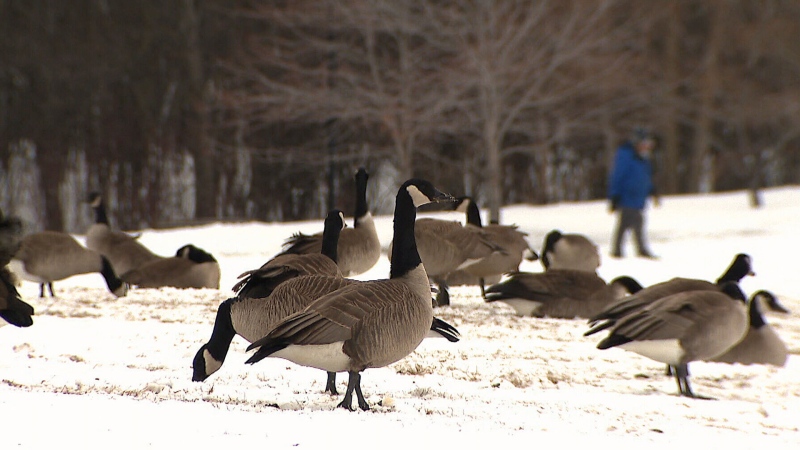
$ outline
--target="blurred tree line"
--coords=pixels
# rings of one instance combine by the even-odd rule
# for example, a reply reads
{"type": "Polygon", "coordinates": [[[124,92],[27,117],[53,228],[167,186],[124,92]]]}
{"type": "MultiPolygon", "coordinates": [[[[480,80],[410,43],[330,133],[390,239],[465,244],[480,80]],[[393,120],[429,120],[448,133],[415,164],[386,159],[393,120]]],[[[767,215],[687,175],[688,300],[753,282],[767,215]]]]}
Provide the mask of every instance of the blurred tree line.
{"type": "Polygon", "coordinates": [[[633,0],[301,0],[289,1],[225,0],[128,1],[116,0],[0,0],[0,207],[41,228],[83,232],[92,217],[83,201],[90,190],[103,192],[115,226],[137,228],[226,219],[288,220],[321,217],[331,203],[349,212],[353,203],[352,173],[361,165],[371,172],[369,200],[375,212],[391,211],[395,186],[412,175],[427,178],[451,193],[474,195],[496,220],[500,205],[519,202],[538,203],[604,198],[608,166],[617,145],[636,124],[651,127],[660,138],[655,160],[659,189],[664,194],[751,188],[800,182],[800,2],[793,0],[667,0],[649,3],[633,0]]]}

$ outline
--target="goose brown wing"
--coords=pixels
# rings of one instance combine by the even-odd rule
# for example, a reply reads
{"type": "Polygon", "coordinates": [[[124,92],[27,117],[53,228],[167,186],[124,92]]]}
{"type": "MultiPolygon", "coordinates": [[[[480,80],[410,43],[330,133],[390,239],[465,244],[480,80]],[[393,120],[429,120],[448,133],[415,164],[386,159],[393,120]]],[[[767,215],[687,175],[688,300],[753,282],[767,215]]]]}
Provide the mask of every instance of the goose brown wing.
{"type": "Polygon", "coordinates": [[[707,281],[696,279],[676,278],[667,281],[655,284],[639,291],[613,304],[608,308],[588,321],[593,325],[601,321],[608,320],[614,321],[624,316],[640,310],[652,303],[658,300],[677,293],[683,292],[703,290],[715,291],[719,288],[714,284],[707,281]]]}
{"type": "Polygon", "coordinates": [[[411,295],[410,291],[401,283],[395,283],[390,281],[358,283],[333,292],[320,298],[309,306],[306,310],[289,317],[274,328],[265,338],[253,343],[249,348],[255,348],[270,340],[279,340],[300,345],[317,345],[343,341],[351,338],[354,331],[366,322],[370,321],[383,310],[392,310],[402,303],[397,301],[397,295],[411,295]]]}
{"type": "Polygon", "coordinates": [[[692,328],[709,322],[713,317],[720,302],[730,301],[722,293],[710,291],[706,292],[693,291],[675,294],[656,301],[643,309],[639,312],[625,317],[611,330],[611,334],[621,336],[631,340],[655,340],[680,339],[692,328]]]}

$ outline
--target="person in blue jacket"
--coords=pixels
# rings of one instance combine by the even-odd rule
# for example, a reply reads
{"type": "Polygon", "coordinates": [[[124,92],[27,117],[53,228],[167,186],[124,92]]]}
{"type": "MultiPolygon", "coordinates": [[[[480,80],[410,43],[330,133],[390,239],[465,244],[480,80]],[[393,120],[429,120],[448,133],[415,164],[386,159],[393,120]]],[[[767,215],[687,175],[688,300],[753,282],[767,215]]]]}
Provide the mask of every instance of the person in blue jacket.
{"type": "Polygon", "coordinates": [[[623,257],[622,249],[626,233],[629,229],[633,230],[636,245],[639,257],[655,258],[647,246],[644,231],[644,211],[647,198],[652,195],[657,207],[658,201],[652,179],[652,170],[650,159],[655,142],[652,136],[646,129],[636,128],[631,139],[618,146],[609,182],[608,197],[610,201],[610,212],[618,212],[618,219],[612,242],[611,257],[623,257]]]}

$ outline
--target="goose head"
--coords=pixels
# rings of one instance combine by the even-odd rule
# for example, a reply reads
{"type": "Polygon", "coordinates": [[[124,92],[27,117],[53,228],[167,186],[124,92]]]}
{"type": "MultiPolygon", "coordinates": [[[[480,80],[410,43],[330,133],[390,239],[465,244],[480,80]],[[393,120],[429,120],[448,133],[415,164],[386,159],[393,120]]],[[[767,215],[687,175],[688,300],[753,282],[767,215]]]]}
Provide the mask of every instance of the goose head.
{"type": "Polygon", "coordinates": [[[449,202],[457,201],[453,196],[442,192],[437,189],[429,182],[425,180],[413,178],[408,180],[401,186],[400,191],[405,191],[410,197],[415,207],[430,203],[449,202]]]}
{"type": "Polygon", "coordinates": [[[216,259],[209,253],[197,247],[192,244],[188,244],[178,249],[175,256],[181,258],[188,259],[195,263],[216,262],[216,259]]]}
{"type": "Polygon", "coordinates": [[[721,284],[728,281],[733,281],[738,282],[747,275],[754,276],[756,275],[752,268],[752,261],[750,256],[746,254],[741,253],[736,255],[733,261],[724,274],[717,280],[717,284],[721,284]]]}
{"type": "Polygon", "coordinates": [[[752,309],[752,303],[757,303],[757,300],[761,300],[768,306],[770,310],[786,314],[788,314],[791,312],[786,307],[781,304],[777,298],[772,292],[765,290],[760,290],[751,295],[751,301],[750,299],[752,309]]]}

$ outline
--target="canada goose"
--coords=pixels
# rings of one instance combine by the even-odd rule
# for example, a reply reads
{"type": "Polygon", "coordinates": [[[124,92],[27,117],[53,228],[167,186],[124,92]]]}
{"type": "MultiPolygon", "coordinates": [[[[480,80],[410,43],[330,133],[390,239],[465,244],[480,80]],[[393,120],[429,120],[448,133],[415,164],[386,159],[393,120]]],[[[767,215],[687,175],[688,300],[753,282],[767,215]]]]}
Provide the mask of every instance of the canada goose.
{"type": "Polygon", "coordinates": [[[20,327],[27,327],[33,324],[32,317],[34,310],[32,306],[24,302],[16,289],[13,276],[7,265],[18,250],[21,244],[22,224],[17,217],[5,217],[0,210],[0,317],[7,323],[20,327]]]}
{"type": "Polygon", "coordinates": [[[459,272],[463,272],[477,279],[482,295],[485,299],[485,289],[486,279],[490,277],[498,277],[506,273],[518,271],[523,257],[530,261],[535,261],[538,257],[537,253],[532,249],[525,238],[528,234],[518,230],[517,225],[506,225],[492,224],[483,226],[478,205],[471,197],[460,197],[455,210],[466,213],[466,221],[468,225],[480,228],[484,231],[489,239],[503,249],[503,252],[495,252],[460,271],[453,272],[447,277],[447,281],[460,276],[459,272]]]}
{"type": "Polygon", "coordinates": [[[401,359],[413,352],[425,337],[433,324],[433,312],[428,277],[418,252],[415,237],[416,207],[434,201],[454,200],[450,196],[439,192],[427,181],[412,179],[405,182],[397,192],[394,216],[394,246],[389,279],[367,281],[344,287],[318,299],[302,312],[294,314],[283,320],[266,335],[249,346],[247,350],[258,349],[246,362],[252,364],[268,356],[280,357],[302,365],[318,368],[330,372],[348,371],[349,377],[346,393],[339,406],[352,410],[352,393],[356,393],[359,407],[363,410],[370,409],[360,389],[360,372],[368,368],[385,366],[401,359]]]}
{"type": "Polygon", "coordinates": [[[674,373],[681,395],[693,398],[704,398],[693,393],[688,380],[688,364],[693,361],[711,359],[724,353],[744,338],[747,331],[747,313],[745,305],[746,298],[736,282],[728,281],[720,284],[720,290],[701,290],[680,292],[661,298],[632,313],[607,319],[614,322],[607,337],[598,343],[597,348],[602,350],[614,347],[618,347],[667,364],[675,369],[674,373]]]}
{"type": "Polygon", "coordinates": [[[788,313],[777,301],[776,297],[770,291],[759,290],[750,297],[748,309],[749,325],[746,336],[737,344],[723,354],[710,359],[711,362],[738,363],[747,365],[754,364],[768,364],[778,366],[785,366],[788,356],[788,350],[786,345],[771,326],[766,322],[759,307],[759,299],[763,299],[772,308],[781,312],[788,313]]]}
{"type": "Polygon", "coordinates": [[[516,272],[500,283],[490,286],[486,291],[486,302],[502,301],[513,307],[518,315],[523,316],[562,318],[589,318],[603,310],[624,296],[641,288],[637,281],[629,277],[618,277],[608,284],[594,272],[562,269],[552,269],[542,273],[516,272]]]}
{"type": "Polygon", "coordinates": [[[23,237],[21,247],[11,261],[10,268],[23,279],[40,283],[40,297],[45,297],[45,285],[49,286],[50,296],[55,296],[52,283],[75,275],[99,272],[105,280],[109,290],[118,297],[125,296],[127,292],[128,286],[118,278],[112,266],[107,258],[94,251],[81,246],[73,237],[66,233],[50,231],[37,232],[23,237]]]}
{"type": "Polygon", "coordinates": [[[540,260],[545,270],[554,269],[566,269],[579,270],[593,272],[600,266],[600,256],[597,245],[584,235],[578,234],[563,234],[558,230],[553,230],[546,235],[543,247],[540,256],[540,260]]]}
{"type": "Polygon", "coordinates": [[[343,276],[337,264],[338,256],[338,241],[345,226],[343,213],[338,210],[331,210],[325,219],[320,253],[298,254],[279,254],[258,269],[245,272],[238,276],[241,280],[232,288],[238,297],[264,298],[269,296],[278,285],[292,278],[307,275],[343,276]]]}
{"type": "Polygon", "coordinates": [[[131,236],[121,231],[111,229],[108,220],[103,200],[99,193],[94,192],[89,195],[88,201],[95,212],[95,223],[87,230],[86,239],[86,247],[99,253],[108,259],[117,273],[124,274],[150,261],[161,259],[161,256],[155,254],[139,242],[136,237],[131,236]]]}
{"type": "MultiPolygon", "coordinates": [[[[365,272],[373,267],[380,257],[381,248],[373,218],[367,207],[366,194],[368,175],[364,168],[360,168],[355,175],[356,193],[356,201],[354,219],[354,226],[341,231],[338,247],[338,265],[341,272],[345,277],[355,276],[365,272]]],[[[321,232],[309,236],[300,232],[285,240],[283,254],[320,254],[323,236],[321,232]]]]}
{"type": "MultiPolygon", "coordinates": [[[[198,351],[193,361],[193,381],[204,381],[222,366],[234,336],[238,334],[250,343],[264,336],[280,321],[292,314],[302,311],[310,304],[322,296],[347,286],[364,282],[336,276],[318,275],[305,275],[290,279],[277,286],[268,298],[244,297],[240,296],[226,300],[219,307],[210,339],[198,351]]],[[[459,341],[459,333],[455,328],[434,316],[428,337],[442,336],[453,342],[459,341]]],[[[337,396],[334,372],[328,372],[325,391],[337,396]]]]}
{"type": "Polygon", "coordinates": [[[168,258],[158,258],[145,263],[137,268],[122,274],[120,278],[128,284],[144,288],[174,287],[179,288],[203,288],[218,289],[221,275],[219,263],[211,254],[191,244],[182,247],[176,252],[176,256],[168,258]]]}
{"type": "MultiPolygon", "coordinates": [[[[465,269],[496,253],[504,254],[506,250],[493,241],[490,236],[481,228],[462,224],[456,221],[428,218],[416,219],[415,230],[415,238],[419,255],[430,279],[438,284],[438,292],[436,296],[436,306],[450,305],[447,281],[448,275],[455,271],[465,269]]],[[[389,259],[393,257],[393,243],[389,245],[388,253],[389,259]]]]}
{"type": "Polygon", "coordinates": [[[584,335],[588,335],[595,333],[613,325],[612,317],[620,317],[645,307],[649,304],[658,299],[681,292],[699,290],[719,290],[719,286],[723,283],[730,281],[738,283],[741,279],[748,275],[754,275],[751,259],[747,254],[737,254],[731,264],[717,280],[716,284],[701,279],[677,278],[655,284],[640,290],[612,305],[589,319],[592,329],[584,335]],[[601,325],[597,325],[601,321],[606,321],[601,325]]]}

